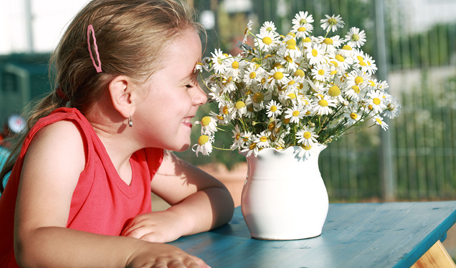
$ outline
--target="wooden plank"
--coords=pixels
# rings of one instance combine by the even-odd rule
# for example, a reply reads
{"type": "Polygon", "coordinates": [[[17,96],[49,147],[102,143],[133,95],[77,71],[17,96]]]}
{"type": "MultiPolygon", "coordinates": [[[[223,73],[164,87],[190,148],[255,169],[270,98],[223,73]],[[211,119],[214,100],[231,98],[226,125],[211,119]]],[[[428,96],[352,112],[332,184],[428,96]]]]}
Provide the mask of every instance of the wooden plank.
{"type": "Polygon", "coordinates": [[[171,244],[203,259],[212,267],[310,267],[314,268],[343,267],[410,267],[420,259],[447,231],[456,221],[456,201],[446,201],[443,202],[366,203],[350,204],[330,204],[328,216],[321,236],[309,239],[288,241],[265,241],[252,239],[243,219],[240,208],[236,208],[235,215],[230,223],[215,230],[187,237],[183,237],[171,244]]]}
{"type": "Polygon", "coordinates": [[[456,266],[454,262],[440,241],[438,241],[410,268],[456,268],[456,266]]]}

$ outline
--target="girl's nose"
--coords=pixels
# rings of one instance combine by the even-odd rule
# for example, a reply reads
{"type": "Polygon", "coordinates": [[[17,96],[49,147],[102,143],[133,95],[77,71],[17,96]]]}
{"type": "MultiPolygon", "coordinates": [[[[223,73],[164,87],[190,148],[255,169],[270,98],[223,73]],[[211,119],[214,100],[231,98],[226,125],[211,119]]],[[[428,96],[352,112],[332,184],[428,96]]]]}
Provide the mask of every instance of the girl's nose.
{"type": "Polygon", "coordinates": [[[202,90],[200,86],[199,85],[195,87],[194,86],[193,101],[194,105],[198,105],[199,106],[205,104],[207,101],[207,97],[206,93],[202,90]]]}

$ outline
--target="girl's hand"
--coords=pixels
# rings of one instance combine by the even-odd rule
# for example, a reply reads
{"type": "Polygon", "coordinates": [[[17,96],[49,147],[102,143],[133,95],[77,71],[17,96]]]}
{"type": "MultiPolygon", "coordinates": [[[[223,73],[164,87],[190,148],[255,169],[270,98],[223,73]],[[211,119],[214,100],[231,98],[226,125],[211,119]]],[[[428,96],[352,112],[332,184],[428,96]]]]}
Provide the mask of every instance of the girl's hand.
{"type": "Polygon", "coordinates": [[[148,246],[141,247],[141,249],[135,252],[128,261],[126,267],[131,268],[142,267],[140,268],[158,267],[162,268],[166,267],[173,268],[181,268],[185,267],[192,268],[210,268],[204,261],[194,256],[188,254],[176,247],[169,245],[164,244],[148,243],[148,246]]]}
{"type": "Polygon", "coordinates": [[[155,212],[143,214],[139,215],[132,219],[130,223],[122,232],[121,236],[125,236],[140,239],[147,241],[152,242],[164,243],[176,240],[183,235],[182,230],[185,229],[178,225],[182,220],[175,214],[171,211],[161,211],[159,212],[155,212]]]}

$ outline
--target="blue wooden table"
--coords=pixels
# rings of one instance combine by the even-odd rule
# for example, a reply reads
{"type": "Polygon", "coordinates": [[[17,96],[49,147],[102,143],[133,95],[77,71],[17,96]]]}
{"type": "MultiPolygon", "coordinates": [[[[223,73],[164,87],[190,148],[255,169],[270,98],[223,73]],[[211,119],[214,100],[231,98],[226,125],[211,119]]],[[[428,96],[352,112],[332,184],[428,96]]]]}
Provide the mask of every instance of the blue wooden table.
{"type": "MultiPolygon", "coordinates": [[[[333,267],[410,267],[427,252],[425,256],[429,256],[433,245],[441,244],[438,240],[445,237],[447,231],[456,221],[456,201],[438,202],[371,203],[337,204],[330,204],[328,215],[321,236],[309,239],[289,241],[267,241],[252,239],[243,219],[240,207],[236,208],[234,216],[230,223],[212,231],[186,237],[170,243],[184,250],[205,260],[207,264],[214,268],[243,267],[253,268],[294,267],[324,268],[333,267]]],[[[422,266],[415,265],[414,267],[431,267],[427,265],[422,266]]],[[[450,258],[451,265],[446,267],[454,267],[450,258]]]]}

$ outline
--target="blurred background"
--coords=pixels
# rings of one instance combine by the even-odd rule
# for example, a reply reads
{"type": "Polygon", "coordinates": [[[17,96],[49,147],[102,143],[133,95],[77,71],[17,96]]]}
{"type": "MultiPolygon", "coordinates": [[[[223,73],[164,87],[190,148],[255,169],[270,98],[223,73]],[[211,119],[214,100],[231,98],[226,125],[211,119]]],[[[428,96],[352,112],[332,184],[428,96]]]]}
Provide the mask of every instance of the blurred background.
{"type": "MultiPolygon", "coordinates": [[[[332,143],[323,151],[319,160],[321,172],[328,190],[330,202],[369,202],[443,200],[456,199],[456,12],[456,0],[187,0],[197,11],[197,19],[207,31],[207,38],[202,36],[205,57],[217,48],[234,55],[240,52],[236,44],[242,39],[249,19],[254,22],[253,32],[257,33],[263,21],[274,21],[279,33],[286,34],[290,29],[292,20],[298,11],[307,11],[314,16],[314,35],[324,35],[318,21],[326,15],[340,14],[346,26],[334,33],[344,37],[350,27],[356,26],[367,33],[367,41],[362,49],[374,58],[379,69],[375,75],[377,79],[388,80],[390,93],[398,98],[403,106],[399,117],[391,121],[386,121],[390,126],[388,131],[383,131],[378,127],[344,137],[332,143]]],[[[49,57],[71,19],[88,1],[84,0],[0,0],[0,124],[4,136],[9,132],[7,121],[11,115],[18,114],[32,100],[51,90],[48,75],[49,57]]],[[[189,150],[177,155],[215,175],[225,183],[239,206],[240,195],[246,172],[245,158],[236,152],[214,150],[210,157],[196,155],[189,150]]],[[[232,137],[229,132],[224,138],[218,138],[216,146],[223,147],[221,140],[229,146],[232,137]]],[[[198,119],[209,113],[212,104],[207,104],[200,109],[198,119]]],[[[200,131],[198,125],[194,130],[192,139],[195,144],[200,131]]],[[[456,248],[456,242],[449,241],[451,254],[451,247],[456,248]]]]}

